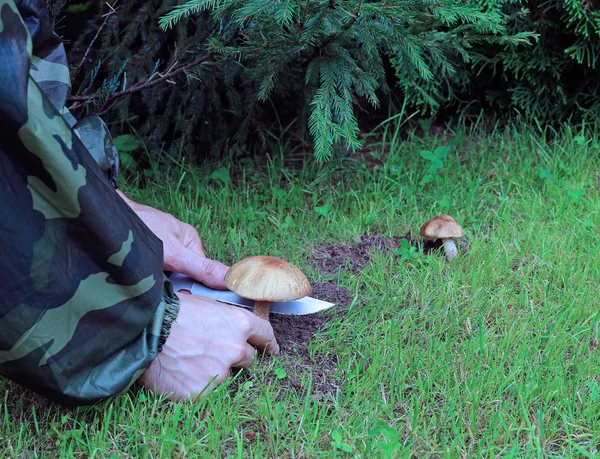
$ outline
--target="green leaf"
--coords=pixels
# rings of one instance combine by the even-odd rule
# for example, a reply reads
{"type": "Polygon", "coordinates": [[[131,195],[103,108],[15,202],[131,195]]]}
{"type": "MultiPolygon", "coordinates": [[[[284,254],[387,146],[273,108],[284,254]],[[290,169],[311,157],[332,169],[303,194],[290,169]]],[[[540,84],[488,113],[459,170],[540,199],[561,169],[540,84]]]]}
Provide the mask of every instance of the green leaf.
{"type": "Polygon", "coordinates": [[[122,152],[119,153],[119,157],[120,167],[124,170],[134,170],[136,167],[136,162],[132,156],[128,153],[122,152]]]}
{"type": "Polygon", "coordinates": [[[393,428],[384,423],[383,422],[381,427],[383,435],[389,440],[396,439],[397,439],[398,435],[398,432],[393,428]]]}
{"type": "Polygon", "coordinates": [[[568,194],[571,198],[574,203],[576,203],[580,202],[585,193],[585,189],[583,188],[579,188],[581,189],[573,190],[569,191],[568,194]]]}
{"type": "Polygon", "coordinates": [[[547,169],[541,166],[538,166],[538,177],[541,179],[552,179],[553,176],[549,169],[547,169]]]}
{"type": "Polygon", "coordinates": [[[442,199],[439,202],[440,207],[443,209],[448,209],[450,208],[452,204],[452,200],[451,199],[448,195],[444,195],[442,199]]]}
{"type": "Polygon", "coordinates": [[[581,146],[585,145],[586,141],[585,137],[583,136],[575,136],[574,139],[575,143],[576,143],[581,146]]]}
{"type": "Polygon", "coordinates": [[[415,191],[414,189],[409,186],[402,185],[401,188],[403,190],[407,197],[414,195],[415,191]]]}
{"type": "Polygon", "coordinates": [[[419,154],[420,154],[421,157],[428,160],[433,161],[437,158],[436,157],[431,151],[427,150],[421,150],[419,154]]]}
{"type": "Polygon", "coordinates": [[[342,441],[342,437],[340,433],[338,431],[334,430],[331,432],[331,436],[333,440],[337,443],[341,443],[342,441]]]}
{"type": "Polygon", "coordinates": [[[280,380],[285,378],[287,375],[286,371],[284,369],[280,368],[276,368],[274,372],[276,377],[276,379],[280,380]]]}
{"type": "Polygon", "coordinates": [[[330,207],[331,209],[331,205],[332,204],[328,203],[322,206],[316,206],[315,208],[315,212],[319,215],[326,217],[329,215],[330,207]]]}
{"type": "Polygon", "coordinates": [[[438,169],[443,167],[443,163],[440,158],[430,151],[426,150],[422,150],[420,153],[420,156],[425,159],[431,161],[431,165],[438,169]]]}
{"type": "Polygon", "coordinates": [[[433,153],[437,158],[442,159],[446,157],[450,150],[451,149],[447,146],[440,146],[436,148],[433,153]]]}
{"type": "Polygon", "coordinates": [[[402,444],[400,441],[396,440],[392,440],[380,446],[383,451],[390,457],[394,457],[394,453],[395,453],[402,448],[402,444]]]}
{"type": "Polygon", "coordinates": [[[411,245],[407,239],[402,239],[400,243],[400,248],[405,251],[406,251],[410,250],[411,246],[411,245]]]}
{"type": "Polygon", "coordinates": [[[332,155],[334,140],[332,130],[333,123],[331,117],[331,98],[329,92],[320,88],[316,91],[311,105],[313,108],[308,123],[310,132],[314,139],[314,144],[315,154],[318,161],[323,161],[329,159],[332,155]]]}
{"type": "Polygon", "coordinates": [[[286,216],[283,223],[281,224],[280,228],[285,229],[286,229],[298,226],[297,225],[291,216],[287,215],[286,216]]]}
{"type": "Polygon", "coordinates": [[[585,217],[582,223],[584,227],[589,228],[595,227],[594,223],[593,223],[589,217],[585,217]]]}
{"type": "Polygon", "coordinates": [[[408,240],[405,238],[400,241],[399,247],[392,253],[395,255],[400,255],[405,259],[409,261],[418,259],[421,257],[421,253],[417,251],[416,247],[412,246],[408,240]]]}
{"type": "Polygon", "coordinates": [[[230,182],[230,180],[229,171],[224,167],[220,167],[211,174],[210,178],[212,179],[221,181],[226,184],[230,182]]]}
{"type": "Polygon", "coordinates": [[[294,18],[295,13],[299,8],[298,2],[291,0],[283,0],[279,2],[279,3],[275,11],[275,15],[274,16],[276,21],[288,27],[292,25],[294,18]]]}
{"type": "Polygon", "coordinates": [[[367,436],[371,438],[376,437],[381,433],[381,423],[378,423],[375,427],[368,432],[367,436]]]}
{"type": "Polygon", "coordinates": [[[354,450],[353,449],[349,444],[345,443],[341,443],[339,446],[344,452],[350,453],[354,450]]]}
{"type": "Polygon", "coordinates": [[[433,176],[428,174],[429,175],[426,175],[421,179],[420,184],[421,186],[425,185],[434,181],[434,177],[433,176]]]}
{"type": "Polygon", "coordinates": [[[124,152],[129,152],[134,151],[143,145],[143,142],[132,135],[128,134],[124,134],[114,138],[114,144],[116,148],[119,153],[124,152]]]}

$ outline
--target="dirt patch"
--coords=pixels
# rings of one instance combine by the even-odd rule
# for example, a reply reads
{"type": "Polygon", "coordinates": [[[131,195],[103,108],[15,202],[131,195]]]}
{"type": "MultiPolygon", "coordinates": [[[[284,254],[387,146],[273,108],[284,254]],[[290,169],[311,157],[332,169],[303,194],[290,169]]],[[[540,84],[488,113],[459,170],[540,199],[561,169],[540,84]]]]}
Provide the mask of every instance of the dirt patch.
{"type": "Polygon", "coordinates": [[[374,252],[392,252],[400,246],[402,240],[405,239],[413,246],[421,250],[426,254],[438,249],[442,246],[441,240],[433,241],[418,239],[414,239],[410,232],[402,236],[386,236],[362,235],[357,243],[345,242],[335,244],[328,246],[319,246],[314,249],[308,261],[317,268],[319,272],[325,275],[330,275],[335,274],[341,269],[349,269],[352,273],[357,274],[370,260],[374,252]]]}
{"type": "Polygon", "coordinates": [[[274,385],[281,389],[283,393],[290,390],[301,393],[309,389],[308,382],[310,377],[310,390],[311,398],[321,401],[330,401],[334,400],[343,382],[343,375],[337,373],[339,362],[336,355],[327,356],[317,355],[314,358],[310,356],[302,344],[303,352],[297,352],[290,350],[284,348],[277,357],[282,365],[282,369],[286,372],[285,377],[278,379],[275,374],[269,376],[266,380],[267,384],[274,385]]]}
{"type": "Polygon", "coordinates": [[[271,314],[269,318],[274,330],[277,341],[283,347],[293,344],[306,344],[312,339],[317,330],[323,326],[323,324],[331,318],[335,312],[342,311],[348,307],[352,300],[348,290],[332,282],[318,283],[314,281],[311,285],[312,289],[310,296],[315,298],[337,304],[333,308],[315,314],[303,315],[293,315],[271,314]]]}
{"type": "Polygon", "coordinates": [[[313,282],[310,296],[319,299],[337,304],[328,310],[314,314],[298,316],[292,315],[271,314],[269,319],[272,325],[281,350],[277,358],[282,364],[282,368],[286,373],[285,377],[278,379],[276,375],[271,376],[266,382],[288,390],[301,390],[303,381],[311,377],[311,396],[317,400],[334,399],[342,380],[334,375],[338,366],[337,356],[311,356],[306,344],[313,339],[316,332],[331,319],[348,308],[353,299],[348,290],[332,282],[319,283],[313,282]]]}

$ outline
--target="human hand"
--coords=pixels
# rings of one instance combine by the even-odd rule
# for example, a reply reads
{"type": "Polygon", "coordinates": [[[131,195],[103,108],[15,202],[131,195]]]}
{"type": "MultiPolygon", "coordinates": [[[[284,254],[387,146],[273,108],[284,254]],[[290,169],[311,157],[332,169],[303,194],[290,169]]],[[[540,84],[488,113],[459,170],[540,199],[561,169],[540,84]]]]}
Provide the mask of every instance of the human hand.
{"type": "Polygon", "coordinates": [[[164,260],[164,269],[185,274],[210,287],[220,289],[226,289],[224,282],[224,276],[229,268],[224,264],[206,257],[198,233],[195,228],[188,224],[180,221],[171,215],[148,206],[137,203],[129,199],[121,191],[116,191],[129,206],[155,235],[163,242],[164,260]]]}
{"type": "Polygon", "coordinates": [[[180,311],[171,328],[170,334],[162,350],[139,380],[146,387],[159,393],[171,393],[170,399],[183,399],[196,395],[204,395],[226,379],[232,367],[246,368],[252,365],[255,354],[255,346],[269,354],[278,354],[279,348],[270,323],[241,308],[220,303],[213,300],[180,292],[180,311]]]}

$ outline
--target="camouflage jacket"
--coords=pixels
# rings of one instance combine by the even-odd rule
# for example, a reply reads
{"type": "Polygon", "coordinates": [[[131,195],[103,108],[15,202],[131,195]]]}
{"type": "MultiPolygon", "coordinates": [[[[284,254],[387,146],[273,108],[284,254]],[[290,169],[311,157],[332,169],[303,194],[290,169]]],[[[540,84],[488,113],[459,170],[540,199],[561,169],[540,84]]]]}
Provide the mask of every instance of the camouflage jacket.
{"type": "Polygon", "coordinates": [[[160,350],[178,310],[178,301],[164,275],[162,244],[114,191],[118,162],[108,129],[98,117],[90,117],[77,123],[64,108],[69,86],[69,74],[63,45],[52,29],[43,0],[0,0],[0,277],[3,294],[0,303],[0,374],[60,403],[78,405],[90,405],[127,389],[150,364],[160,350]]]}

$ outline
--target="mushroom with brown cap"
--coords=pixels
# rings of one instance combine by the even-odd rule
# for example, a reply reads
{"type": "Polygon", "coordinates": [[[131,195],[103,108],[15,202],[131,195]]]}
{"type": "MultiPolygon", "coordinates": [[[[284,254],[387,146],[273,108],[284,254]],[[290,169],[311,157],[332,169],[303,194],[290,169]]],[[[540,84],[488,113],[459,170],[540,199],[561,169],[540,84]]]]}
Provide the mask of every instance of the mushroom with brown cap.
{"type": "Polygon", "coordinates": [[[455,240],[464,237],[464,229],[459,225],[455,219],[447,215],[442,214],[426,222],[420,229],[420,235],[425,238],[430,239],[441,239],[444,245],[446,260],[450,261],[456,257],[457,253],[457,248],[455,240]]]}
{"type": "Polygon", "coordinates": [[[295,266],[280,258],[269,256],[252,256],[241,260],[233,265],[228,271],[225,277],[225,284],[231,291],[244,298],[255,300],[253,312],[260,317],[268,321],[270,302],[279,302],[295,300],[307,296],[311,291],[311,287],[305,275],[295,266]]]}

